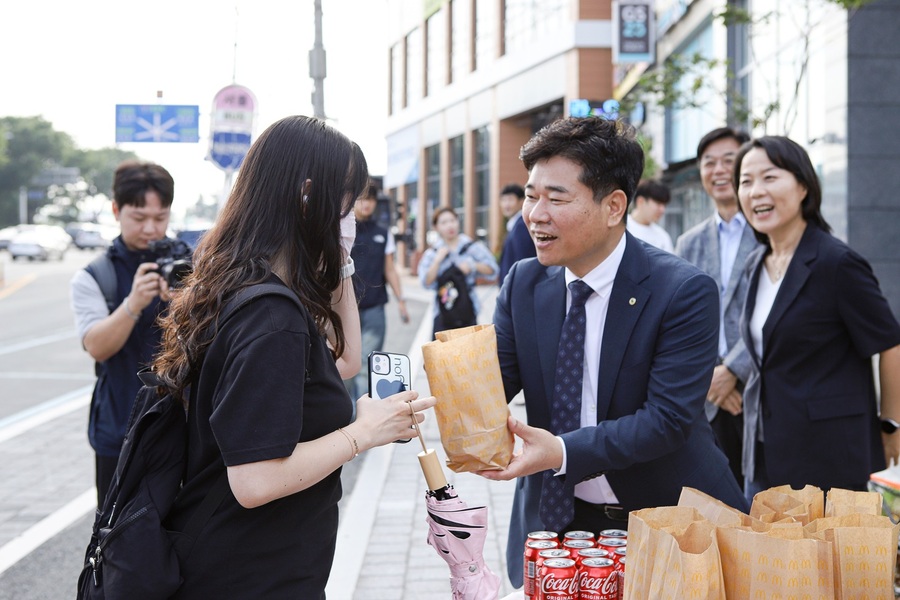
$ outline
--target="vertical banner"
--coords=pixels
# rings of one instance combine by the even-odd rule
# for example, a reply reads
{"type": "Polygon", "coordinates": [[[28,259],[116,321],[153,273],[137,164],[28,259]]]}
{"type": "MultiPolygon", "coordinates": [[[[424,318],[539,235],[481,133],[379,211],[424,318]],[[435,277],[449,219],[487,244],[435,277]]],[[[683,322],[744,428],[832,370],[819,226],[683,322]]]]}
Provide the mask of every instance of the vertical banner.
{"type": "Polygon", "coordinates": [[[653,62],[655,58],[655,46],[656,38],[654,29],[655,23],[652,0],[618,0],[613,7],[613,25],[614,29],[612,51],[612,59],[614,64],[628,64],[646,62],[653,62]]]}

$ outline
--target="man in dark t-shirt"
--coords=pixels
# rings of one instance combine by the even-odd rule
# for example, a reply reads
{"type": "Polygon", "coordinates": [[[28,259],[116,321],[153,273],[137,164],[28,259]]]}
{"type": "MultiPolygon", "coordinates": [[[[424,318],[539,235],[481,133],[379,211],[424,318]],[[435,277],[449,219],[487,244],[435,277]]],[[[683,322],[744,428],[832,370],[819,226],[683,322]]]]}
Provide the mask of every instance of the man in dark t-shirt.
{"type": "Polygon", "coordinates": [[[371,184],[356,202],[354,208],[357,225],[357,236],[351,253],[355,266],[354,285],[359,311],[361,330],[361,355],[363,363],[360,372],[353,378],[344,381],[353,402],[368,391],[367,375],[368,371],[367,362],[370,352],[382,350],[386,331],[385,305],[388,301],[386,284],[390,285],[398,304],[401,318],[404,323],[410,321],[398,274],[394,262],[395,243],[391,232],[377,224],[373,217],[377,204],[377,188],[371,184]]]}

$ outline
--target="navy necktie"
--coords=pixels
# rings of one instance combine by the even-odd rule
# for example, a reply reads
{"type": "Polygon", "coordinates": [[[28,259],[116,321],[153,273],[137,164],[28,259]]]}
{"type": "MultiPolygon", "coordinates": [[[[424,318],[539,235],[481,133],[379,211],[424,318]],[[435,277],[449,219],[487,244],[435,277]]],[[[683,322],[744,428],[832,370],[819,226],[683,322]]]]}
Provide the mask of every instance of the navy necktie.
{"type": "MultiPolygon", "coordinates": [[[[580,428],[586,322],[585,302],[594,291],[580,279],[569,283],[571,303],[562,328],[556,366],[554,394],[550,404],[551,432],[557,435],[580,428]]],[[[560,477],[556,477],[551,469],[544,472],[540,509],[541,520],[548,529],[562,533],[562,528],[571,523],[574,517],[574,496],[571,490],[566,490],[560,477]]]]}

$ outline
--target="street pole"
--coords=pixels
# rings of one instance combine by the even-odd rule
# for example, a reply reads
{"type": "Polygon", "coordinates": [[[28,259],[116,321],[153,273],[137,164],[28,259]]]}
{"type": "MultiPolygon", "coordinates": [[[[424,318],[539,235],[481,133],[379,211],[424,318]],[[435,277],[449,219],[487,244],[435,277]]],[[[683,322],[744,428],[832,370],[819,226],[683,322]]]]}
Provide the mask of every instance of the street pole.
{"type": "Polygon", "coordinates": [[[27,190],[26,186],[20,186],[19,191],[19,223],[24,224],[28,223],[27,203],[28,199],[27,194],[27,190]]]}
{"type": "Polygon", "coordinates": [[[322,15],[321,0],[315,0],[314,4],[315,8],[315,32],[314,45],[309,54],[309,70],[310,76],[313,80],[312,102],[313,110],[313,116],[321,119],[325,119],[324,101],[324,80],[326,76],[326,61],[325,52],[322,41],[322,15]]]}

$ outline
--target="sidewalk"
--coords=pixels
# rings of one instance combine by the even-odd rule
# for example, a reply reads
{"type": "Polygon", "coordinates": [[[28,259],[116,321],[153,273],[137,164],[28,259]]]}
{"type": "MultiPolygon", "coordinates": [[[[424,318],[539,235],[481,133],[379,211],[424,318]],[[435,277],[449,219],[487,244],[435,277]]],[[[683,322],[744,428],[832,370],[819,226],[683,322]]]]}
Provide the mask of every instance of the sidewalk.
{"type": "MultiPolygon", "coordinates": [[[[327,591],[328,600],[408,600],[450,598],[449,569],[446,563],[426,541],[425,481],[417,457],[422,445],[415,439],[408,444],[395,444],[371,450],[364,455],[359,477],[342,513],[335,561],[327,591]]],[[[445,467],[444,472],[462,499],[472,506],[488,506],[488,534],[484,550],[485,563],[502,581],[501,598],[514,590],[507,580],[505,554],[507,532],[515,482],[492,482],[470,473],[456,474],[445,467]]],[[[432,317],[429,309],[423,318],[417,336],[408,351],[413,367],[413,387],[423,395],[429,393],[420,346],[432,339],[432,317]]],[[[435,449],[444,465],[446,459],[432,410],[421,430],[427,447],[435,449]]],[[[497,286],[481,286],[476,290],[482,302],[478,323],[491,323],[497,286]]],[[[403,282],[404,294],[418,301],[431,302],[433,292],[421,289],[415,278],[406,275],[403,282]]],[[[513,415],[524,419],[524,406],[510,404],[513,415]]]]}

